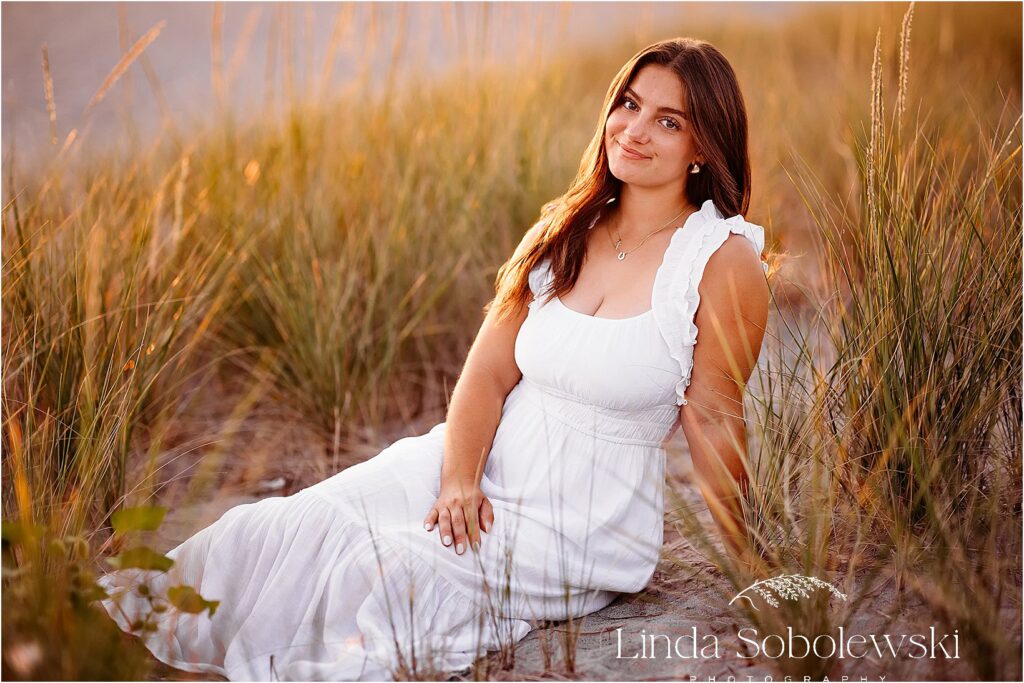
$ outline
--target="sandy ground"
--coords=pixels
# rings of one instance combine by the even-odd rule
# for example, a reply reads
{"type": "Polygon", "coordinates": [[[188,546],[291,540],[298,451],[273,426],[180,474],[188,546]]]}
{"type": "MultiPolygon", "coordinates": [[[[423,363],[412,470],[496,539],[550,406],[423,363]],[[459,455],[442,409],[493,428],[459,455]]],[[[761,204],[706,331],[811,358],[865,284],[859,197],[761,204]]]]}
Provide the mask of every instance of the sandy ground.
{"type": "MultiPolygon", "coordinates": [[[[736,654],[744,649],[735,634],[747,624],[743,612],[721,597],[734,593],[725,578],[681,536],[667,515],[662,559],[648,588],[639,594],[623,595],[605,609],[577,621],[575,672],[567,670],[558,641],[568,625],[554,623],[534,630],[517,645],[513,667],[504,669],[498,655],[493,653],[478,662],[478,676],[495,680],[729,680],[780,680],[780,672],[764,658],[741,659],[736,654]],[[694,626],[700,637],[712,633],[719,641],[719,657],[683,659],[669,656],[662,650],[655,656],[638,656],[642,634],[667,634],[672,638],[691,633],[694,626]]],[[[324,450],[317,437],[301,427],[302,421],[284,411],[260,411],[253,415],[251,429],[240,432],[230,451],[250,455],[226,461],[217,476],[217,493],[202,504],[187,503],[182,486],[198,461],[199,453],[167,458],[168,479],[177,479],[176,486],[163,493],[172,510],[160,531],[158,546],[166,551],[220,516],[227,508],[271,495],[289,495],[329,475],[332,468],[325,464],[324,450]]],[[[975,677],[964,659],[873,659],[837,660],[829,679],[876,680],[968,680],[975,677]]],[[[898,597],[892,581],[871,587],[874,598],[847,627],[846,633],[927,633],[931,613],[906,595],[898,597]]],[[[669,475],[666,485],[677,491],[685,502],[702,509],[706,525],[713,524],[692,477],[684,440],[678,432],[669,449],[669,475]]],[[[349,443],[351,463],[372,456],[385,442],[369,439],[361,446],[349,443]]],[[[196,680],[210,677],[192,676],[158,664],[152,680],[196,680]]],[[[1007,606],[1007,627],[1020,631],[1020,606],[1007,606]]],[[[420,425],[403,425],[395,436],[426,431],[435,421],[427,420],[420,425]]],[[[452,676],[451,680],[474,680],[471,671],[452,676]]],[[[204,419],[218,419],[209,413],[204,419]]]]}

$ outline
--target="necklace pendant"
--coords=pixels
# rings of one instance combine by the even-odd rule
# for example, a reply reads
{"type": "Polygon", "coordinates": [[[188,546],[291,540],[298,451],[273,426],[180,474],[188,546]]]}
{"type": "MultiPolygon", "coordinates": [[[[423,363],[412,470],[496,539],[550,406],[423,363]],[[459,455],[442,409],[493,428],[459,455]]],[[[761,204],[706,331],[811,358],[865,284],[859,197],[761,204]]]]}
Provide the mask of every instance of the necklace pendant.
{"type": "Polygon", "coordinates": [[[620,251],[618,254],[618,260],[622,261],[626,257],[626,253],[620,251]]]}

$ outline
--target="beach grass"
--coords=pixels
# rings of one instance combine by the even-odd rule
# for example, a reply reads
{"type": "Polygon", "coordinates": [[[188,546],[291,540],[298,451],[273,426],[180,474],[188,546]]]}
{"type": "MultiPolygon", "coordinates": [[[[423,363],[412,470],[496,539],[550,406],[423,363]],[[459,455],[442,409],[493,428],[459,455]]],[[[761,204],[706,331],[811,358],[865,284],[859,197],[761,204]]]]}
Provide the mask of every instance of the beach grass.
{"type": "MultiPolygon", "coordinates": [[[[333,93],[331,59],[301,79],[279,49],[291,26],[284,22],[268,44],[266,112],[245,118],[218,106],[201,130],[180,130],[170,116],[161,135],[127,151],[90,143],[88,115],[64,135],[45,50],[41,80],[50,110],[51,155],[43,171],[23,174],[17,158],[5,159],[3,214],[3,449],[4,677],[140,679],[155,675],[152,661],[90,605],[92,579],[123,546],[110,521],[117,510],[154,505],[179,508],[257,484],[263,473],[298,469],[333,474],[402,435],[443,419],[445,402],[493,292],[494,276],[545,202],[563,191],[592,132],[606,85],[627,55],[664,35],[625,38],[598,51],[478,68],[468,59],[446,77],[422,77],[412,63],[396,66],[380,89],[368,66],[333,93]],[[307,431],[288,462],[259,448],[259,422],[278,408],[307,431]],[[313,98],[299,82],[322,84],[313,98]]],[[[794,626],[815,634],[911,603],[920,622],[960,630],[963,673],[980,680],[1020,677],[1021,469],[1021,205],[1020,8],[1005,5],[815,6],[766,33],[754,18],[672,30],[711,39],[734,63],[747,101],[755,187],[748,220],[765,226],[772,255],[773,310],[760,366],[749,384],[750,531],[764,558],[761,574],[802,574],[828,580],[849,598],[840,602],[826,592],[775,610],[728,603],[752,578],[722,554],[699,499],[669,495],[670,520],[685,541],[678,556],[667,550],[663,571],[683,573],[706,561],[729,580],[706,599],[768,633],[794,626]],[[893,601],[871,602],[883,588],[893,601]]],[[[550,678],[581,674],[578,621],[541,628],[543,666],[550,678]]],[[[142,68],[156,94],[160,75],[146,68],[145,50],[161,31],[156,25],[126,48],[93,99],[115,98],[127,69],[142,68]]],[[[217,100],[226,102],[233,73],[256,47],[215,48],[217,100]]],[[[771,660],[778,674],[816,676],[836,671],[835,658],[771,660]]],[[[396,54],[401,39],[370,31],[366,53],[396,54]]],[[[514,649],[475,669],[475,677],[495,677],[515,662],[514,649]]],[[[925,679],[941,674],[901,661],[889,671],[925,679]]],[[[347,38],[350,10],[342,7],[336,19],[334,50],[347,38]]],[[[400,675],[431,678],[429,662],[400,675]]]]}

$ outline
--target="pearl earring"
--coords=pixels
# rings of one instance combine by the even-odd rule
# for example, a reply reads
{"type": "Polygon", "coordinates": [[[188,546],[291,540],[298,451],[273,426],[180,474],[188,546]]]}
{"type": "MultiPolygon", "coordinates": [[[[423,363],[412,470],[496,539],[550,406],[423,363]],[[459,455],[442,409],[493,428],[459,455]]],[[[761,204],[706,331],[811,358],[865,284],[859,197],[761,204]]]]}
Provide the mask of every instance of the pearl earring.
{"type": "Polygon", "coordinates": [[[695,162],[690,172],[692,174],[698,174],[700,171],[700,166],[695,162]]]}

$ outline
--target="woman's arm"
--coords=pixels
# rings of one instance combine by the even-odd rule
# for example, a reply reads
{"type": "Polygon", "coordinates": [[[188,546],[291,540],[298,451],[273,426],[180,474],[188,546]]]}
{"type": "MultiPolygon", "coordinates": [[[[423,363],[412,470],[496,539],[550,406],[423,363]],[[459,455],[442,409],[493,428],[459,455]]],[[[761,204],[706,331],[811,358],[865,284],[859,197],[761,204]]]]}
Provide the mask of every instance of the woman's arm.
{"type": "Polygon", "coordinates": [[[447,413],[445,439],[445,450],[442,471],[442,483],[449,480],[474,486],[478,485],[482,477],[483,468],[499,423],[506,397],[522,376],[514,358],[515,339],[528,311],[525,306],[516,317],[496,323],[496,307],[489,311],[470,350],[454,389],[447,413]]]}
{"type": "Polygon", "coordinates": [[[489,531],[494,518],[493,509],[480,487],[483,471],[501,416],[505,399],[521,376],[513,358],[515,337],[526,314],[526,306],[515,318],[498,323],[493,319],[497,309],[490,310],[470,351],[454,390],[447,414],[439,496],[424,520],[426,530],[431,532],[436,522],[442,545],[453,547],[459,555],[471,547],[477,548],[480,541],[480,531],[489,531]]]}
{"type": "Polygon", "coordinates": [[[746,430],[743,405],[743,392],[759,354],[767,322],[770,291],[759,260],[744,236],[731,234],[708,261],[700,287],[700,302],[695,319],[699,332],[694,354],[691,381],[686,393],[687,403],[680,407],[680,423],[687,440],[699,486],[719,529],[727,551],[737,560],[746,560],[749,550],[741,504],[748,485],[747,473],[746,430]]]}
{"type": "MultiPolygon", "coordinates": [[[[437,525],[441,541],[446,546],[453,546],[458,555],[480,540],[479,530],[488,531],[493,521],[493,508],[480,489],[480,483],[507,396],[522,377],[514,356],[516,337],[529,311],[525,304],[515,315],[499,322],[495,305],[490,308],[470,349],[454,389],[447,413],[440,491],[437,501],[424,520],[425,528],[430,531],[437,525]]],[[[514,254],[518,254],[537,236],[535,226],[527,232],[514,254]]]]}

